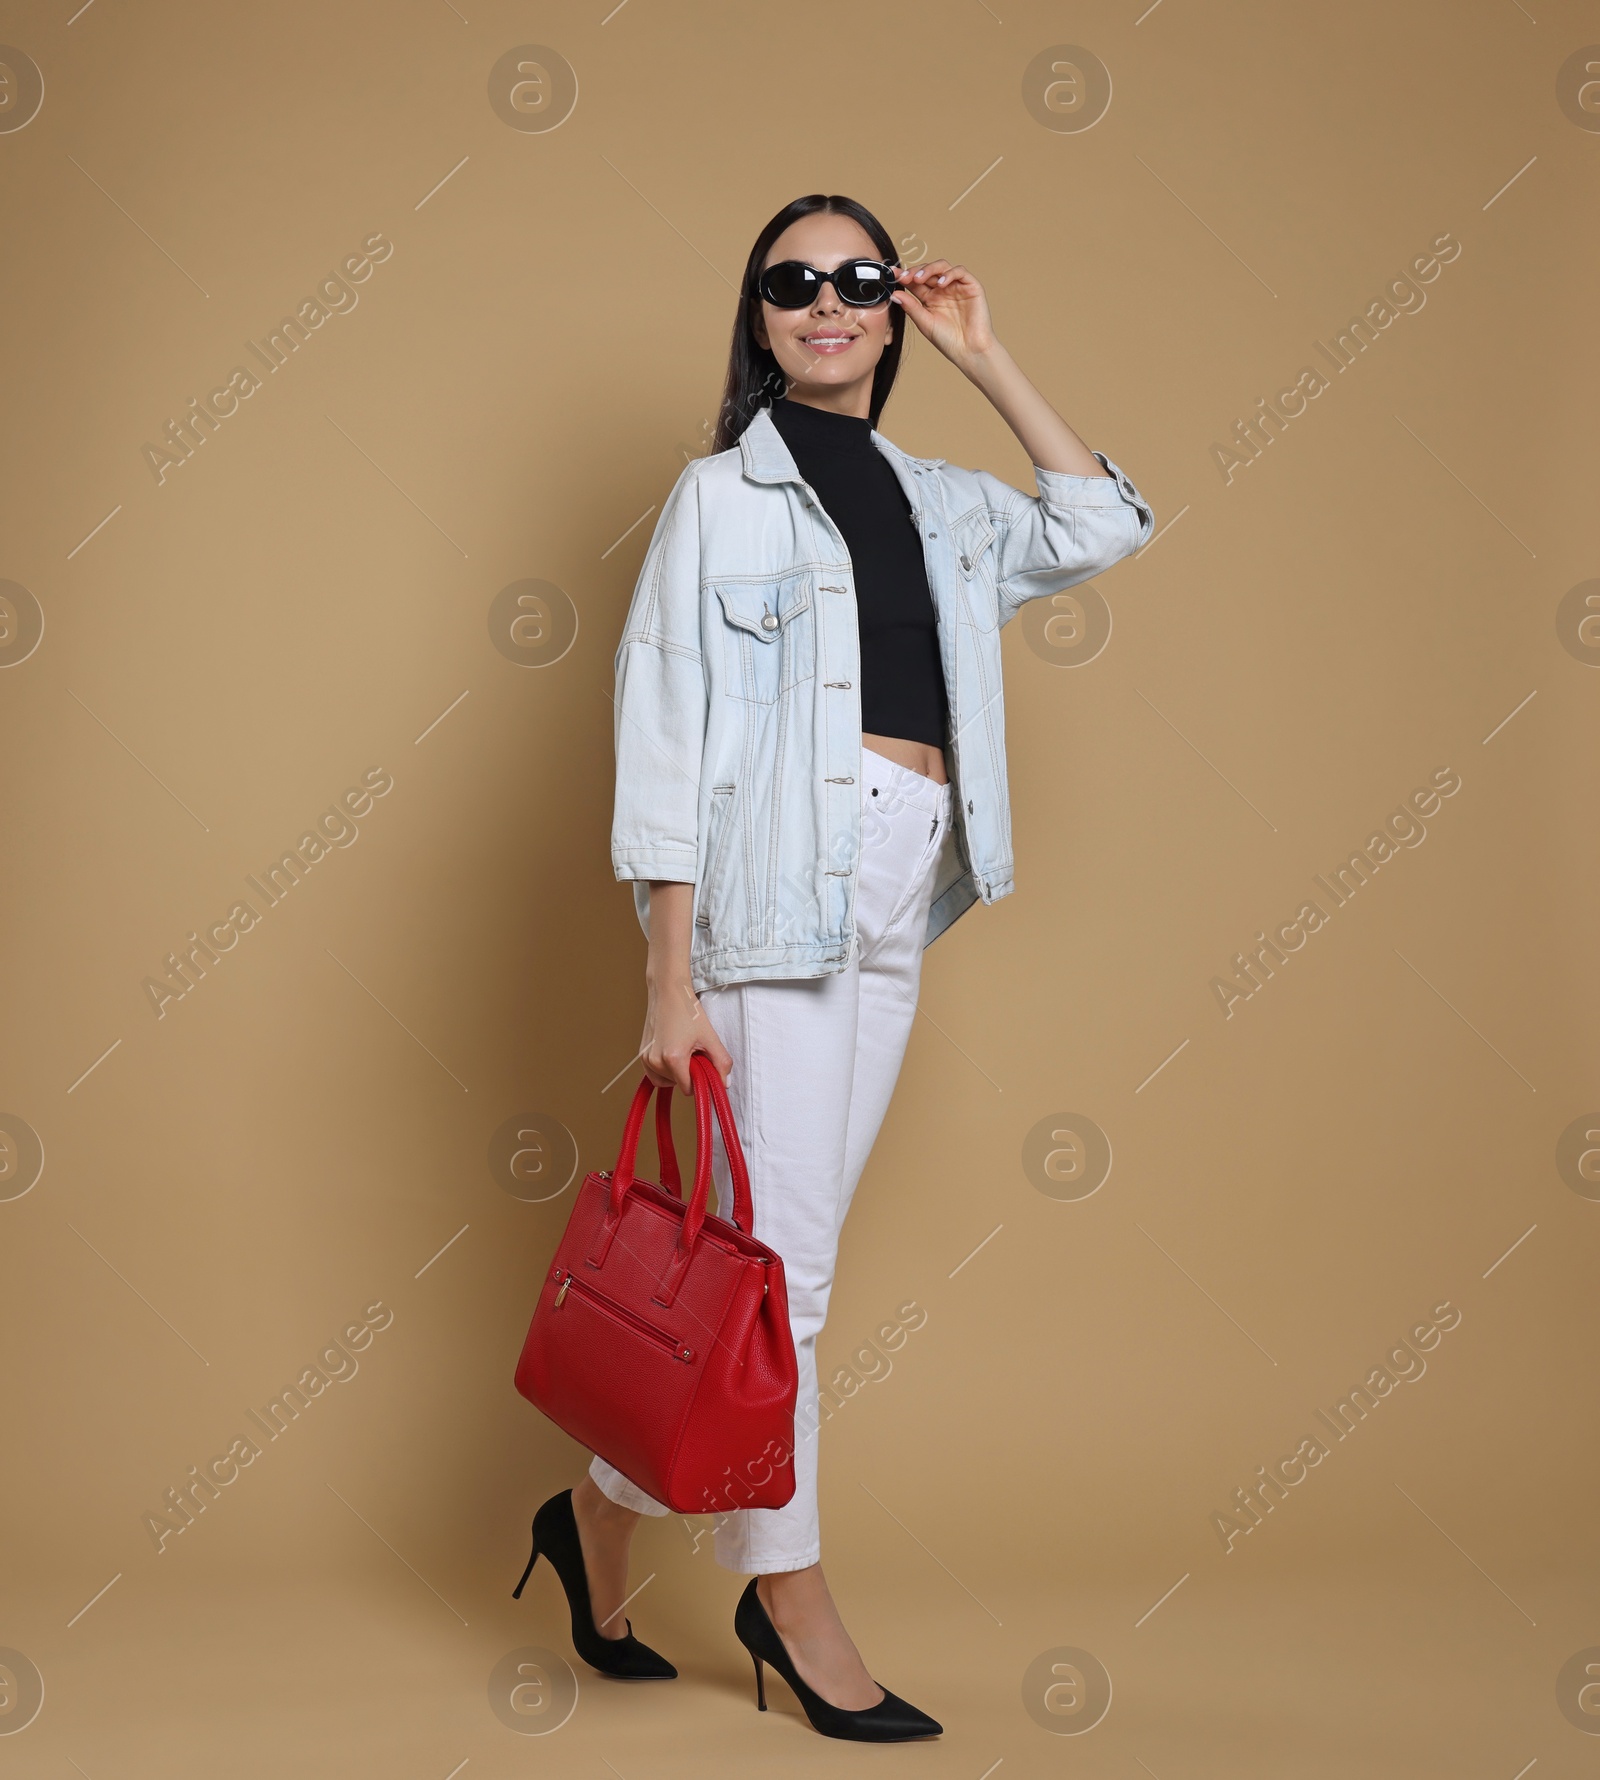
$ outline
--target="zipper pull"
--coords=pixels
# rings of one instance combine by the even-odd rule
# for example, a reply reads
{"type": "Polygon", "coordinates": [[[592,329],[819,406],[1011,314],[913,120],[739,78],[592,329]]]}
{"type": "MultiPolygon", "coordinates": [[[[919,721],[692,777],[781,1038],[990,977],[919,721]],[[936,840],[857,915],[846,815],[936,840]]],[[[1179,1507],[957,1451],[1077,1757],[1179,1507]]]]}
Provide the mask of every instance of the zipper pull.
{"type": "Polygon", "coordinates": [[[572,1281],[572,1276],[569,1272],[564,1278],[560,1288],[554,1300],[553,1309],[559,1309],[572,1281]]]}

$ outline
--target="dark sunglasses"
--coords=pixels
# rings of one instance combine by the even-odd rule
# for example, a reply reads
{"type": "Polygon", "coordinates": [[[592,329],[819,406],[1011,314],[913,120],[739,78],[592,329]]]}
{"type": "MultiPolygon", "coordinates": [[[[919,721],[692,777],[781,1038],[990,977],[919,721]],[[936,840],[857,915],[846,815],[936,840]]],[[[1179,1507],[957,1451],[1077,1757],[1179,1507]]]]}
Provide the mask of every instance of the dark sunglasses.
{"type": "Polygon", "coordinates": [[[817,299],[824,284],[831,283],[841,301],[852,307],[869,308],[885,302],[896,287],[893,264],[864,257],[844,262],[829,273],[797,260],[781,261],[761,271],[755,282],[756,292],[763,300],[777,308],[791,310],[809,306],[817,299]]]}

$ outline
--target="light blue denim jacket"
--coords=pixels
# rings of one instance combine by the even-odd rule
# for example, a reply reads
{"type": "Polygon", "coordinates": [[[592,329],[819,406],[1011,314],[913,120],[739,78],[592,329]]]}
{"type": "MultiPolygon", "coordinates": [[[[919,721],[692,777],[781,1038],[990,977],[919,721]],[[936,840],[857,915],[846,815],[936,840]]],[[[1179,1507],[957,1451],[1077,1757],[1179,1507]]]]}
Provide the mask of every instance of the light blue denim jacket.
{"type": "MultiPolygon", "coordinates": [[[[610,854],[617,879],[632,880],[639,923],[649,935],[649,880],[695,884],[691,976],[696,991],[743,981],[822,976],[846,968],[855,943],[853,908],[860,835],[861,721],[857,606],[848,549],[763,408],[733,448],[689,463],[658,517],[615,657],[616,792],[610,854]]],[[[925,946],[979,899],[991,904],[1014,889],[999,632],[1027,600],[1048,596],[1105,571],[1152,537],[1153,512],[1120,468],[1096,452],[1110,479],[1036,469],[1037,499],[988,474],[906,454],[874,430],[871,439],[892,465],[919,529],[936,616],[950,715],[947,755],[955,816],[940,859],[925,946]]]]}

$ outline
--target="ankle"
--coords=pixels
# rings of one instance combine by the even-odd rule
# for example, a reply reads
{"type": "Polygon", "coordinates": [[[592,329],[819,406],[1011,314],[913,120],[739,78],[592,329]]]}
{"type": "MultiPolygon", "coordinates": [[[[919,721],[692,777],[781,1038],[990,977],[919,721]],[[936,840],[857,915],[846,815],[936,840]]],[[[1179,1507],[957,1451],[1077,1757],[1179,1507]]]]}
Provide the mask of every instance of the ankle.
{"type": "Polygon", "coordinates": [[[759,1576],[756,1587],[757,1598],[777,1629],[814,1630],[820,1615],[826,1615],[831,1599],[820,1575],[820,1566],[810,1566],[802,1570],[771,1573],[759,1576]]]}
{"type": "Polygon", "coordinates": [[[582,1483],[572,1490],[573,1513],[598,1529],[614,1528],[631,1530],[641,1518],[637,1512],[612,1502],[587,1475],[582,1483]]]}

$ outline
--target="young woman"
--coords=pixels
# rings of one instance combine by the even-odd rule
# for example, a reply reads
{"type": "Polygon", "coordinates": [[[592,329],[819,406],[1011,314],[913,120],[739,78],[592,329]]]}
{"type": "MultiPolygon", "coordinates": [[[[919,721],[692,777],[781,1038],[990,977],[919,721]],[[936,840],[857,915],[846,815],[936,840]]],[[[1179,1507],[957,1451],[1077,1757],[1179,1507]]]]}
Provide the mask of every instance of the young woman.
{"type": "MultiPolygon", "coordinates": [[[[841,1227],[889,1101],[914,1019],[922,949],[978,899],[990,904],[1013,889],[998,631],[1022,606],[1104,571],[1152,536],[1152,511],[1114,463],[1085,447],[995,338],[983,289],[968,270],[939,259],[906,271],[881,223],[853,199],[816,194],[791,202],[760,231],[744,274],[714,452],[684,469],[656,525],[617,650],[614,872],[632,883],[648,946],[642,1061],[652,1080],[690,1092],[689,1055],[703,1050],[725,1078],[750,1168],[756,1236],[783,1256],[799,1375],[792,1502],[722,1515],[713,1532],[716,1561],[751,1577],[734,1619],[762,1686],[764,1660],[785,1676],[819,1731],[878,1742],[940,1734],[940,1724],[875,1683],[841,1620],[818,1561],[816,1343],[827,1309],[841,1227]],[[1033,461],[1038,499],[982,472],[906,455],[875,430],[897,373],[907,320],[992,401],[1033,461]]],[[[579,1653],[609,1674],[673,1676],[676,1670],[619,1624],[637,1517],[668,1512],[598,1457],[582,1483],[545,1503],[534,1531],[565,1583],[579,1653]]],[[[732,1206],[724,1156],[717,1152],[719,1204],[732,1206]]]]}

